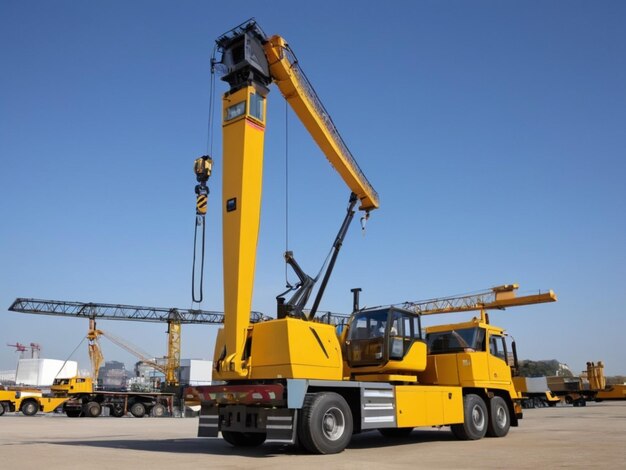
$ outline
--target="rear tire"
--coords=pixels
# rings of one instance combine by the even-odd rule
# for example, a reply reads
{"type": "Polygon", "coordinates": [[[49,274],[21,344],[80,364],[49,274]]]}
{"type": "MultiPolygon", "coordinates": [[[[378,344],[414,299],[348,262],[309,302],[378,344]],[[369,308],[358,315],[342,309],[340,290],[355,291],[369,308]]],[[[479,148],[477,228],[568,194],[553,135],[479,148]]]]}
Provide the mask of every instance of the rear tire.
{"type": "Polygon", "coordinates": [[[482,398],[474,394],[467,394],[464,398],[464,423],[452,425],[451,428],[452,433],[460,440],[478,440],[485,436],[488,428],[488,415],[487,408],[482,398]]]}
{"type": "Polygon", "coordinates": [[[402,428],[379,428],[378,431],[382,436],[390,438],[399,438],[408,437],[414,429],[413,427],[404,427],[402,428]]]}
{"type": "Polygon", "coordinates": [[[352,414],[350,408],[342,396],[333,392],[322,392],[306,395],[298,424],[298,437],[303,446],[311,453],[324,454],[332,454],[342,452],[350,441],[352,436],[353,428],[352,414]]]}
{"type": "Polygon", "coordinates": [[[264,433],[235,432],[231,431],[222,431],[222,436],[226,442],[236,447],[255,447],[260,445],[264,443],[266,439],[266,434],[264,433]]]}
{"type": "Polygon", "coordinates": [[[133,416],[137,418],[141,418],[145,416],[146,412],[146,408],[145,407],[142,403],[138,402],[135,402],[130,408],[130,412],[133,416]]]}
{"type": "Polygon", "coordinates": [[[488,422],[487,436],[492,437],[502,437],[506,436],[510,428],[510,412],[506,402],[504,399],[498,396],[494,396],[490,401],[489,424],[488,422]]]}
{"type": "Polygon", "coordinates": [[[102,407],[101,406],[98,402],[92,401],[87,403],[84,407],[84,411],[83,412],[86,417],[94,418],[99,417],[102,411],[102,407]]]}
{"type": "Polygon", "coordinates": [[[150,412],[151,416],[156,417],[164,417],[166,414],[166,410],[165,406],[159,403],[155,404],[157,405],[154,405],[150,412]]]}
{"type": "Polygon", "coordinates": [[[27,416],[34,416],[39,410],[39,406],[37,402],[33,400],[27,400],[22,403],[21,408],[22,413],[27,416]]]}

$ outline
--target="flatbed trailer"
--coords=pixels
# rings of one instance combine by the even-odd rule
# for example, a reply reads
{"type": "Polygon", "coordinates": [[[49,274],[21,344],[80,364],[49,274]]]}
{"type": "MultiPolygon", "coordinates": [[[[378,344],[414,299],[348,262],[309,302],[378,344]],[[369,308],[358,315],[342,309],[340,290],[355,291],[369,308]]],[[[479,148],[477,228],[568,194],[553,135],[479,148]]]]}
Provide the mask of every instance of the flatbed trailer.
{"type": "Polygon", "coordinates": [[[513,381],[516,389],[522,396],[522,408],[554,407],[561,401],[559,397],[552,393],[548,385],[546,377],[521,377],[513,377],[513,381]]]}
{"type": "Polygon", "coordinates": [[[108,409],[110,415],[116,417],[123,417],[129,412],[135,417],[153,416],[160,417],[173,413],[174,393],[159,392],[105,391],[95,389],[92,380],[87,377],[75,377],[67,379],[55,379],[51,389],[54,397],[65,397],[66,401],[63,404],[63,410],[68,417],[99,417],[104,409],[108,409]]]}
{"type": "Polygon", "coordinates": [[[104,409],[109,409],[109,416],[120,417],[125,416],[128,412],[135,417],[153,416],[160,417],[173,414],[173,402],[174,394],[158,392],[94,391],[90,393],[82,393],[71,395],[63,405],[63,410],[68,417],[99,417],[104,409]]]}
{"type": "Polygon", "coordinates": [[[549,376],[547,380],[548,385],[552,394],[558,397],[567,404],[570,404],[574,406],[586,406],[586,402],[595,400],[599,390],[597,389],[586,387],[581,377],[571,377],[549,376]]]}

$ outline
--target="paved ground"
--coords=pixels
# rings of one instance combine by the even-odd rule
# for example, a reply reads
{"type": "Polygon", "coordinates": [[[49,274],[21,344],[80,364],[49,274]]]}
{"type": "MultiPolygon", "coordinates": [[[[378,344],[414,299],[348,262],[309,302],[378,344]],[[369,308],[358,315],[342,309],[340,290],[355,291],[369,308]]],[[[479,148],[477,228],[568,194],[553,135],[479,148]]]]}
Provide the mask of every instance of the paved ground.
{"type": "Polygon", "coordinates": [[[69,418],[59,415],[38,415],[34,417],[6,414],[0,418],[0,468],[25,470],[34,469],[164,469],[180,470],[190,468],[245,469],[308,468],[325,469],[414,468],[528,468],[539,469],[560,467],[571,468],[623,468],[626,464],[626,402],[592,403],[585,408],[563,407],[526,410],[520,427],[512,429],[507,437],[500,439],[487,438],[473,442],[456,441],[447,428],[416,430],[406,439],[386,439],[374,431],[355,436],[347,450],[340,454],[327,456],[306,455],[294,447],[268,444],[255,449],[235,449],[223,441],[195,438],[197,418],[178,419],[170,418],[69,418]]]}

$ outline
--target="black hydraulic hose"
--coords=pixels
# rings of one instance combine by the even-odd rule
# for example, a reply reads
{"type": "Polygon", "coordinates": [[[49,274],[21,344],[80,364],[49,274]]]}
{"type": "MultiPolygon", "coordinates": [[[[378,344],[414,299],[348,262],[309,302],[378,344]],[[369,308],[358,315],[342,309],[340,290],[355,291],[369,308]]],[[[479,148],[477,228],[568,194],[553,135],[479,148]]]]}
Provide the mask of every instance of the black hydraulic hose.
{"type": "Polygon", "coordinates": [[[203,216],[197,216],[195,224],[194,239],[193,261],[192,266],[192,301],[200,304],[203,300],[203,276],[204,270],[205,248],[205,222],[203,216]],[[197,291],[196,290],[196,284],[195,279],[197,267],[197,249],[198,247],[197,238],[200,225],[202,228],[201,238],[200,273],[200,279],[197,291]]]}

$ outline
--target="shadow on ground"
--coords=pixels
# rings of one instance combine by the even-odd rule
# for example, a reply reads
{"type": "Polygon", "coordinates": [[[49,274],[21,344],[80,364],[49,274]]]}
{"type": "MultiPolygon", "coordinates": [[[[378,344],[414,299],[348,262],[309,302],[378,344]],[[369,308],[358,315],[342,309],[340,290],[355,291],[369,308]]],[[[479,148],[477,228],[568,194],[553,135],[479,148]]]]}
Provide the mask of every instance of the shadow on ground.
{"type": "MultiPolygon", "coordinates": [[[[130,439],[100,440],[79,440],[48,442],[53,445],[125,449],[139,451],[190,454],[234,455],[262,458],[272,457],[278,455],[294,455],[307,454],[299,446],[269,443],[253,448],[233,447],[221,439],[188,438],[184,439],[146,440],[130,439]]],[[[441,442],[456,440],[446,428],[441,430],[413,431],[409,436],[401,438],[387,438],[382,436],[377,432],[366,432],[353,437],[348,449],[358,449],[390,447],[442,441],[441,442]]]]}

